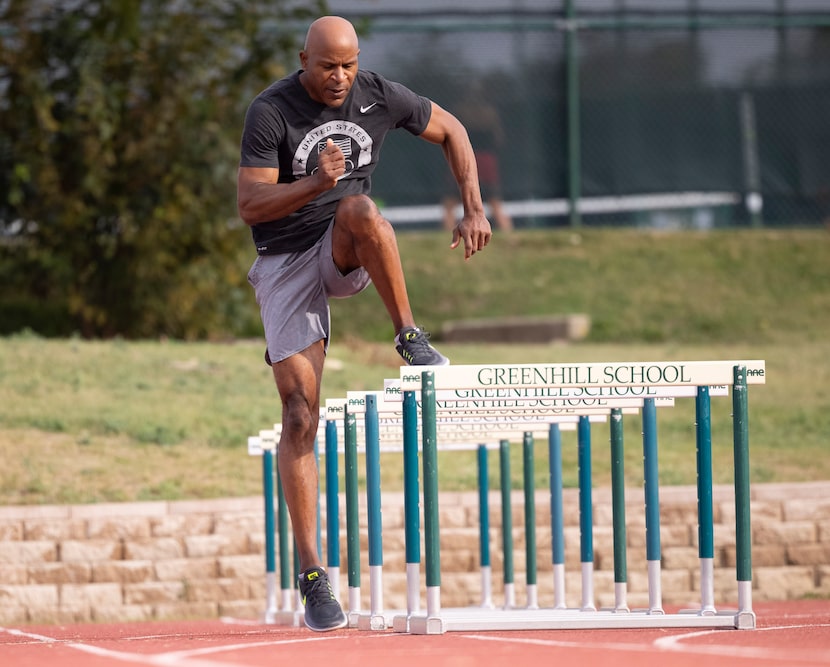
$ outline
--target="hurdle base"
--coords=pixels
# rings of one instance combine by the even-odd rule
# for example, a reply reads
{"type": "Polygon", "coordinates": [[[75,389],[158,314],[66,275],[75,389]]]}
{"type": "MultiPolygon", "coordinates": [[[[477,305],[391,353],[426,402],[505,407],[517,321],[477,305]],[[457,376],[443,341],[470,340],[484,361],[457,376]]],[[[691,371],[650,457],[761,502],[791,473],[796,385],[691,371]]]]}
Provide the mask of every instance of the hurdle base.
{"type": "Polygon", "coordinates": [[[410,633],[410,626],[409,622],[410,616],[405,613],[399,615],[394,617],[392,623],[392,628],[394,632],[399,633],[410,633]]]}
{"type": "Polygon", "coordinates": [[[400,610],[386,611],[379,613],[365,613],[359,614],[357,621],[357,629],[367,631],[382,631],[394,627],[394,623],[400,618],[403,613],[403,619],[406,619],[405,612],[400,610]]]}
{"type": "Polygon", "coordinates": [[[735,627],[738,629],[755,629],[756,625],[756,616],[754,612],[750,611],[740,611],[735,616],[736,623],[735,627]]]}
{"type": "Polygon", "coordinates": [[[432,635],[443,634],[449,630],[445,625],[445,620],[443,616],[413,615],[409,617],[409,631],[411,634],[424,635],[432,635]]]}
{"type": "Polygon", "coordinates": [[[409,617],[409,633],[414,634],[440,634],[456,631],[576,629],[701,628],[731,628],[748,629],[754,626],[754,613],[720,612],[713,616],[703,616],[697,613],[655,614],[640,610],[623,613],[616,611],[587,611],[571,608],[565,610],[552,608],[536,609],[519,609],[491,611],[474,608],[441,609],[441,616],[431,617],[422,615],[409,617]]]}

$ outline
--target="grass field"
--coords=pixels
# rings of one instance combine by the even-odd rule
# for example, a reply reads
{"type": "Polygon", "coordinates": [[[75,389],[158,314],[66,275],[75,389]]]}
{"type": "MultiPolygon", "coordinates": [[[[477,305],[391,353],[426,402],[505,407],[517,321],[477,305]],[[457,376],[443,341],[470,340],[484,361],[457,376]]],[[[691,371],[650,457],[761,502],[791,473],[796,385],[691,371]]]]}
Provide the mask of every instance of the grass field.
{"type": "MultiPolygon", "coordinates": [[[[750,388],[751,476],[757,482],[830,479],[830,340],[830,236],[825,231],[696,233],[657,234],[633,231],[548,232],[519,231],[466,264],[454,253],[440,253],[448,238],[438,233],[401,234],[401,246],[415,309],[435,332],[447,318],[586,312],[595,324],[590,339],[580,344],[519,346],[442,345],[455,363],[759,358],[767,360],[767,385],[750,388]]],[[[50,340],[24,334],[0,340],[0,501],[4,504],[71,503],[258,495],[261,488],[260,461],[246,455],[246,437],[279,420],[279,407],[269,370],[262,362],[262,341],[211,342],[50,340]]],[[[324,380],[324,396],[339,396],[347,390],[378,389],[385,377],[397,376],[399,361],[389,339],[374,293],[334,305],[335,334],[324,380]]],[[[661,483],[695,483],[694,402],[684,398],[674,409],[659,413],[661,483]]],[[[715,480],[731,482],[731,401],[713,398],[715,480]]],[[[442,453],[441,488],[473,488],[476,473],[473,455],[442,453]]],[[[642,483],[642,448],[638,418],[626,419],[626,473],[630,483],[642,483]]],[[[595,428],[593,455],[594,484],[608,484],[607,427],[595,428]]],[[[563,436],[566,484],[576,485],[576,436],[563,436]]],[[[400,487],[400,463],[389,455],[384,460],[384,489],[400,487]]],[[[545,447],[539,446],[537,485],[547,485],[545,447]]]]}

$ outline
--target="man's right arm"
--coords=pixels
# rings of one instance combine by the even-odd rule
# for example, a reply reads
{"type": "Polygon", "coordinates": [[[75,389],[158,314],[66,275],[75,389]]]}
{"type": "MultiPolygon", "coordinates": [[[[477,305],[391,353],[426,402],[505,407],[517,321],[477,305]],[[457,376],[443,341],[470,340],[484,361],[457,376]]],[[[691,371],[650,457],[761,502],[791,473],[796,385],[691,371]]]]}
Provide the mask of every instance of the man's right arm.
{"type": "Polygon", "coordinates": [[[298,210],[322,193],[335,187],[339,177],[345,173],[345,159],[340,149],[329,140],[327,147],[318,157],[318,169],[313,175],[298,179],[290,183],[278,183],[279,168],[240,167],[238,171],[237,194],[237,205],[239,216],[249,226],[268,221],[282,218],[298,210]]]}

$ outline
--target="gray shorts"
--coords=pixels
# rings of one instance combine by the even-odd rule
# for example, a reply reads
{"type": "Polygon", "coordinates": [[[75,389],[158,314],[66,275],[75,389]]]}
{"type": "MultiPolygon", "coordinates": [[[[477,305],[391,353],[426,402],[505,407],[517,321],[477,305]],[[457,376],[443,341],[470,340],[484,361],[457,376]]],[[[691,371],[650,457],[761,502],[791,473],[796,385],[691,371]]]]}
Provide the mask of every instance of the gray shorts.
{"type": "Polygon", "coordinates": [[[275,363],[302,351],[318,340],[325,339],[327,350],[330,336],[330,322],[329,297],[343,298],[358,294],[370,284],[368,273],[361,267],[343,276],[332,259],[332,225],[312,248],[305,251],[285,254],[258,256],[248,273],[248,280],[254,289],[265,332],[268,358],[275,363]]]}

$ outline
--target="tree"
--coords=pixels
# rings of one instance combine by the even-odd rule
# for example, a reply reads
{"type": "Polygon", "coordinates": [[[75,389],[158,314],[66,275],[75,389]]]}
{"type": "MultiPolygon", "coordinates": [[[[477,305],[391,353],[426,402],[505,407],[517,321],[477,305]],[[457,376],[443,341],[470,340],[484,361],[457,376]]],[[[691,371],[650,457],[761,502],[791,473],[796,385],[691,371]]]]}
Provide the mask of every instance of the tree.
{"type": "Polygon", "coordinates": [[[304,20],[325,11],[324,2],[305,3],[303,8],[288,0],[69,0],[47,3],[24,0],[0,0],[0,328],[14,305],[38,303],[63,321],[57,332],[70,327],[85,336],[150,336],[201,337],[227,329],[240,300],[233,292],[247,288],[237,262],[239,244],[249,242],[247,230],[236,221],[235,182],[239,137],[245,109],[252,96],[295,64],[304,20]]]}

